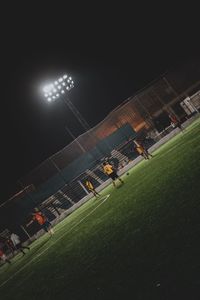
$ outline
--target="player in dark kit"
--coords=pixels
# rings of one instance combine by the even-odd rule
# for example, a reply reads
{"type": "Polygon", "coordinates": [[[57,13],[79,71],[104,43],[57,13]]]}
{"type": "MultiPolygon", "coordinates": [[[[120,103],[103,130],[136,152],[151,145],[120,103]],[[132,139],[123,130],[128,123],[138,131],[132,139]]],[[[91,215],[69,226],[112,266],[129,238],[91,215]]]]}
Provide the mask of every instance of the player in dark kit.
{"type": "Polygon", "coordinates": [[[171,123],[172,127],[176,128],[177,127],[181,130],[183,130],[183,127],[181,126],[181,122],[179,121],[175,115],[171,114],[169,114],[169,116],[171,123]]]}

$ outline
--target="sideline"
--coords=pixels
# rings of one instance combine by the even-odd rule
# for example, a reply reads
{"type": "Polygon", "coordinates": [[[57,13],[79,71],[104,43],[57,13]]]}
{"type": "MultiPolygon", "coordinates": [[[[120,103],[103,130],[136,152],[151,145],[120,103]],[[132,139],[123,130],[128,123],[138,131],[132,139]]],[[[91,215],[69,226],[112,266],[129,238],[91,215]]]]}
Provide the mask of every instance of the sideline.
{"type": "Polygon", "coordinates": [[[41,253],[37,255],[26,264],[20,269],[17,271],[11,276],[6,280],[0,284],[0,288],[2,287],[12,279],[19,273],[23,270],[34,261],[41,256],[46,252],[55,244],[60,240],[68,233],[71,231],[81,223],[89,216],[98,208],[109,198],[110,194],[108,194],[104,196],[103,197],[99,199],[98,200],[102,201],[99,204],[77,223],[70,228],[66,231],[57,239],[48,247],[41,252],[41,253]]]}

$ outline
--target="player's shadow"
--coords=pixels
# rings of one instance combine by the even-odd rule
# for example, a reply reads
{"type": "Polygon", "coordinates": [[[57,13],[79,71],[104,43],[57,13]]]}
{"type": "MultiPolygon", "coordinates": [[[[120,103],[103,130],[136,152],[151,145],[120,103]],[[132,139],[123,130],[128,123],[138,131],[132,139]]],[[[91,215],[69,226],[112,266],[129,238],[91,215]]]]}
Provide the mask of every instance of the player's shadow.
{"type": "Polygon", "coordinates": [[[118,189],[121,188],[123,185],[124,184],[121,184],[115,187],[118,189]]]}
{"type": "MultiPolygon", "coordinates": [[[[44,241],[37,247],[35,248],[37,249],[33,249],[34,253],[38,253],[36,252],[40,251],[41,248],[47,243],[48,243],[51,238],[50,236],[49,238],[48,238],[44,241]]],[[[30,243],[30,247],[31,249],[31,245],[30,243]]]]}

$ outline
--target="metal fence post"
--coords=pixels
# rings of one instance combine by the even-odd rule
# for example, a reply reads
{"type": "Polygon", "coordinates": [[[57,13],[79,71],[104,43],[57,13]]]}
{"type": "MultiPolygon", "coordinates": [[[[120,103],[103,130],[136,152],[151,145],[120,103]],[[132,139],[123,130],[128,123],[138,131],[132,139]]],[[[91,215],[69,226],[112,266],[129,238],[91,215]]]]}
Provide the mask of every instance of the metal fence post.
{"type": "Polygon", "coordinates": [[[85,187],[79,179],[78,182],[83,189],[86,193],[88,196],[89,194],[89,193],[87,189],[85,187]]]}
{"type": "Polygon", "coordinates": [[[31,237],[27,231],[24,227],[25,226],[20,225],[20,226],[27,236],[28,236],[29,240],[31,240],[31,237]]]}

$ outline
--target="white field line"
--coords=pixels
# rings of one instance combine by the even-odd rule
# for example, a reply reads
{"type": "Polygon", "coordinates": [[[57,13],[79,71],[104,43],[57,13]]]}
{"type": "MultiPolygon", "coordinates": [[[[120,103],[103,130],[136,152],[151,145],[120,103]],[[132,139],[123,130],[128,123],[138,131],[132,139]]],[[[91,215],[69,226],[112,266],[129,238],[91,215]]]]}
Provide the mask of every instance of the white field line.
{"type": "Polygon", "coordinates": [[[108,195],[104,196],[102,201],[89,213],[77,223],[70,228],[68,229],[70,230],[65,231],[64,234],[63,234],[48,247],[41,252],[41,253],[37,255],[21,268],[17,271],[11,276],[6,280],[0,284],[0,289],[3,286],[12,279],[19,273],[23,270],[34,261],[41,256],[46,252],[55,244],[60,240],[68,233],[71,231],[81,223],[88,217],[98,208],[107,200],[110,195],[109,193],[108,195]]]}

